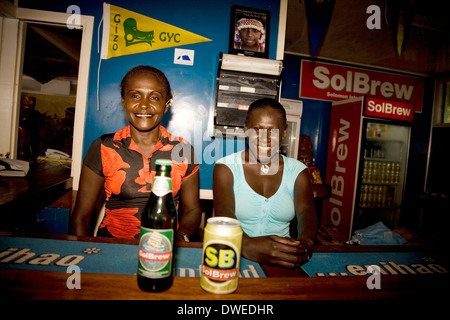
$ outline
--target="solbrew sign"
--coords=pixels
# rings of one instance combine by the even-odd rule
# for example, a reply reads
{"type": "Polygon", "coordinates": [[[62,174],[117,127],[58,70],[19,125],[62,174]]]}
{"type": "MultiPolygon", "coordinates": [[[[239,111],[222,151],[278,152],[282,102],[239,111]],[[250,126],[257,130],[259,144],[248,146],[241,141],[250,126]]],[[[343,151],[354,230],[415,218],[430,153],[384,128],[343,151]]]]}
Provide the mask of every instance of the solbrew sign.
{"type": "Polygon", "coordinates": [[[337,65],[313,61],[302,60],[301,66],[300,83],[300,97],[314,99],[336,101],[349,99],[362,96],[375,97],[390,100],[396,100],[415,104],[415,112],[421,112],[423,101],[424,83],[421,78],[390,73],[337,65]]]}
{"type": "Polygon", "coordinates": [[[414,115],[414,104],[408,103],[389,101],[373,98],[365,98],[365,107],[364,112],[366,116],[384,118],[407,121],[413,121],[414,115]]]}
{"type": "Polygon", "coordinates": [[[338,102],[331,108],[330,131],[326,177],[325,183],[331,186],[331,197],[323,202],[322,223],[327,224],[336,229],[350,240],[351,236],[357,181],[357,171],[359,152],[360,134],[362,126],[362,102],[359,98],[358,100],[345,103],[338,102]]]}

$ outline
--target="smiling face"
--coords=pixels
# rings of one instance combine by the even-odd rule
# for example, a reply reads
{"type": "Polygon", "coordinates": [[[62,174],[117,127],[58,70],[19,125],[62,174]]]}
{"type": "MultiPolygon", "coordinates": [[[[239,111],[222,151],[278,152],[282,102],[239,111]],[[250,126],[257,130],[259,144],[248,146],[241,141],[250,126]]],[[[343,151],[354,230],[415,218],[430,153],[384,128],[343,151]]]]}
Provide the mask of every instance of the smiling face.
{"type": "Polygon", "coordinates": [[[248,142],[250,151],[260,162],[265,163],[269,162],[277,153],[280,147],[280,144],[286,135],[286,124],[279,111],[269,106],[256,109],[252,111],[251,115],[248,119],[244,128],[248,134],[248,142]]]}
{"type": "Polygon", "coordinates": [[[150,131],[158,127],[165,112],[168,110],[169,106],[166,90],[157,77],[151,73],[147,72],[143,72],[135,75],[129,79],[123,89],[122,105],[126,113],[130,125],[139,131],[150,131]]]}
{"type": "Polygon", "coordinates": [[[239,31],[241,39],[243,40],[243,48],[246,49],[252,49],[257,48],[258,44],[258,42],[261,36],[261,32],[255,29],[251,28],[245,28],[239,31]]]}

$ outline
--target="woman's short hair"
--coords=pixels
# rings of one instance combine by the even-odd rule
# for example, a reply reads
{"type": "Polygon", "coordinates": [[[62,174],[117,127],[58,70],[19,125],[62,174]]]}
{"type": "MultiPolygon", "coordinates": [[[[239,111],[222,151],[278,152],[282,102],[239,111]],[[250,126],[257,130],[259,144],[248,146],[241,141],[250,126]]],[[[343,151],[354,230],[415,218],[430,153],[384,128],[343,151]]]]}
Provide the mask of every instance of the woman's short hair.
{"type": "Polygon", "coordinates": [[[269,107],[277,111],[279,114],[284,124],[285,128],[287,127],[287,120],[285,108],[276,100],[272,98],[262,98],[251,103],[247,112],[245,123],[247,124],[254,110],[259,109],[261,109],[269,107]]]}
{"type": "Polygon", "coordinates": [[[122,99],[125,97],[125,88],[128,83],[129,79],[136,75],[143,73],[149,73],[153,75],[160,80],[166,92],[167,100],[172,99],[172,92],[170,84],[167,78],[164,73],[160,70],[156,68],[150,66],[144,65],[140,65],[130,69],[125,75],[122,80],[120,84],[120,91],[122,99]]]}

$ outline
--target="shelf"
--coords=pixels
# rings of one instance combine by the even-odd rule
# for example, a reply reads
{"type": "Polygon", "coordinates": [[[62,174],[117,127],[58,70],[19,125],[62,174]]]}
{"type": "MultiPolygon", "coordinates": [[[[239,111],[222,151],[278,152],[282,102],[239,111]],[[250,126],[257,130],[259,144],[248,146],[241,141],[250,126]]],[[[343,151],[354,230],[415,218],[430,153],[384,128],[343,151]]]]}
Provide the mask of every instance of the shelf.
{"type": "MultiPolygon", "coordinates": [[[[216,94],[213,125],[215,130],[219,130],[224,135],[230,134],[242,137],[247,111],[251,103],[262,98],[271,98],[278,100],[281,81],[281,77],[279,73],[275,74],[270,72],[268,73],[260,72],[263,70],[270,70],[266,68],[249,68],[252,64],[253,59],[248,57],[242,59],[236,56],[222,54],[216,80],[216,94]]],[[[275,64],[271,59],[258,59],[257,65],[263,66],[275,64]]],[[[275,62],[276,66],[280,65],[280,62],[275,62]]]]}
{"type": "Polygon", "coordinates": [[[390,183],[374,182],[370,182],[362,181],[361,184],[364,185],[373,185],[388,186],[395,187],[399,186],[399,182],[394,183],[390,183]]]}
{"type": "Polygon", "coordinates": [[[381,207],[381,206],[379,207],[375,206],[365,207],[359,206],[360,211],[361,210],[366,209],[371,209],[371,210],[375,209],[386,210],[396,210],[400,208],[398,206],[386,207],[381,207]]]}
{"type": "Polygon", "coordinates": [[[223,91],[240,93],[261,94],[268,95],[277,96],[279,88],[279,81],[276,77],[237,72],[225,71],[220,71],[218,81],[218,90],[223,91]]]}
{"type": "Polygon", "coordinates": [[[401,143],[405,143],[405,141],[401,140],[385,138],[381,137],[376,137],[366,136],[366,140],[368,141],[383,142],[401,143]]]}
{"type": "Polygon", "coordinates": [[[276,96],[265,95],[259,94],[251,94],[239,92],[218,91],[216,106],[220,108],[226,108],[242,110],[246,111],[251,103],[257,100],[262,98],[269,97],[276,98],[276,96]]]}
{"type": "Polygon", "coordinates": [[[370,157],[364,157],[364,160],[367,161],[372,161],[389,162],[400,162],[399,160],[393,159],[382,158],[370,157]]]}

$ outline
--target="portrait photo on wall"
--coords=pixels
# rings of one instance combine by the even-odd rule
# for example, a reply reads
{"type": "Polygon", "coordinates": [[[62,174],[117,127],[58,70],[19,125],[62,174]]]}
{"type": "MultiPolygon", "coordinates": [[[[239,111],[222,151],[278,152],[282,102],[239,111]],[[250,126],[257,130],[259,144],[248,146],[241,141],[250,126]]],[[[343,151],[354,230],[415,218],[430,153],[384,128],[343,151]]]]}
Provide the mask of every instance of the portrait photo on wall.
{"type": "Polygon", "coordinates": [[[246,7],[240,6],[231,6],[231,13],[230,32],[229,51],[230,54],[242,54],[249,56],[268,58],[269,50],[269,35],[270,15],[269,11],[246,7]]]}

